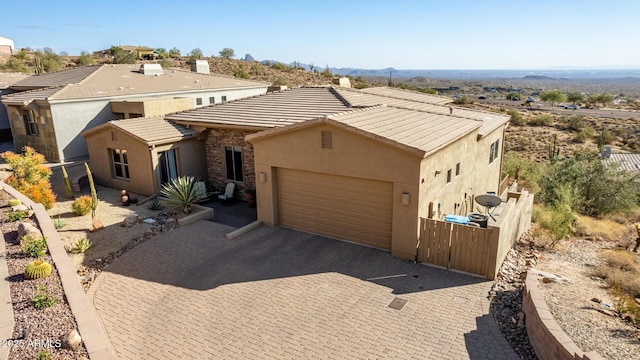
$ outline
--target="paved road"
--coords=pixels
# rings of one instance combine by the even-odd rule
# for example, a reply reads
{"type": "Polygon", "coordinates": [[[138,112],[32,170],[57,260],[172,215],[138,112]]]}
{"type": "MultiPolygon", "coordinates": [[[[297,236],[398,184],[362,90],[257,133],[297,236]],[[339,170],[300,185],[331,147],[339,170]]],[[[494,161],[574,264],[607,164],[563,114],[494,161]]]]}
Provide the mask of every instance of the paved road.
{"type": "Polygon", "coordinates": [[[109,266],[100,276],[89,294],[119,357],[123,359],[197,359],[316,358],[331,359],[382,358],[405,359],[518,359],[488,313],[489,303],[486,296],[492,282],[465,275],[433,268],[392,257],[387,252],[286,229],[262,227],[234,240],[225,240],[224,234],[234,229],[225,225],[202,221],[164,234],[140,245],[109,266]],[[400,311],[388,306],[397,298],[407,301],[400,311]]]}

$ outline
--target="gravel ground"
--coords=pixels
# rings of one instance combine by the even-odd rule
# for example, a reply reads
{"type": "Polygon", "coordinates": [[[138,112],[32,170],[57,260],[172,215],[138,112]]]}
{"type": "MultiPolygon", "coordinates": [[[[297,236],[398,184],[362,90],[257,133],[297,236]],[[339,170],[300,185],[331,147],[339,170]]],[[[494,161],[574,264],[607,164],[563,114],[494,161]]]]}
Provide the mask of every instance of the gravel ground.
{"type": "MultiPolygon", "coordinates": [[[[64,295],[59,276],[54,265],[51,276],[44,279],[30,280],[25,280],[23,274],[26,264],[35,259],[26,257],[20,246],[17,236],[18,222],[8,223],[6,214],[10,209],[8,205],[9,195],[0,190],[0,215],[2,231],[5,239],[10,286],[15,322],[13,340],[17,340],[10,350],[9,359],[36,359],[39,352],[44,351],[51,353],[51,359],[79,359],[88,357],[87,351],[82,344],[76,351],[68,350],[56,347],[56,341],[60,336],[73,329],[77,329],[77,324],[64,295]],[[31,301],[36,296],[39,283],[44,285],[49,293],[55,298],[56,302],[52,307],[40,310],[35,309],[31,301]],[[27,336],[23,339],[23,329],[27,329],[27,336]]],[[[42,258],[53,265],[51,258],[48,254],[42,258]]],[[[36,225],[33,221],[28,221],[36,225]]]]}
{"type": "Polygon", "coordinates": [[[596,351],[605,358],[612,360],[640,359],[640,330],[618,317],[610,308],[613,302],[605,283],[600,279],[590,275],[591,269],[599,263],[597,256],[600,251],[613,248],[618,244],[610,241],[596,241],[580,239],[563,241],[561,250],[545,252],[539,263],[540,270],[563,276],[569,279],[569,283],[565,284],[553,282],[539,284],[551,312],[562,328],[583,351],[596,351]],[[601,303],[595,302],[590,299],[599,299],[601,303]]]}

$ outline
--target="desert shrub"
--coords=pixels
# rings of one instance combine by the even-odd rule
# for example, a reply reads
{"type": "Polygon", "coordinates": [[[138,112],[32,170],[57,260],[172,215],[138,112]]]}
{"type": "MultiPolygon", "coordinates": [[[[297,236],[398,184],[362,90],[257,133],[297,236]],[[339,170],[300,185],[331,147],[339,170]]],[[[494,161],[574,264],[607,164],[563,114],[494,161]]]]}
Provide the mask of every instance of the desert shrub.
{"type": "Polygon", "coordinates": [[[636,208],[640,197],[640,191],[635,184],[636,175],[619,170],[614,166],[604,166],[596,153],[579,153],[570,158],[559,160],[544,169],[540,182],[541,191],[537,195],[538,200],[544,204],[554,208],[565,203],[580,214],[598,217],[603,215],[620,212],[627,212],[636,208]],[[572,193],[571,202],[567,203],[563,197],[563,193],[569,191],[565,189],[571,189],[572,193]]]}
{"type": "Polygon", "coordinates": [[[555,246],[560,241],[573,232],[573,225],[576,220],[576,216],[568,204],[562,204],[556,207],[539,207],[535,208],[532,215],[532,219],[544,229],[548,231],[552,239],[551,246],[555,246]]]}
{"type": "Polygon", "coordinates": [[[279,76],[273,80],[272,83],[273,85],[278,86],[283,86],[287,85],[288,82],[285,77],[279,76]]]}
{"type": "Polygon", "coordinates": [[[508,110],[506,114],[510,115],[510,120],[511,124],[518,126],[521,126],[526,124],[526,122],[519,111],[515,110],[508,110]]]}
{"type": "Polygon", "coordinates": [[[553,116],[552,116],[548,114],[538,114],[540,115],[536,115],[528,120],[528,124],[534,126],[549,126],[553,124],[554,120],[553,116]]]}
{"type": "Polygon", "coordinates": [[[465,95],[454,100],[453,103],[457,105],[473,104],[475,101],[472,97],[465,95]]]}
{"type": "Polygon", "coordinates": [[[248,79],[252,78],[251,77],[251,76],[247,71],[244,63],[240,63],[236,68],[234,68],[233,74],[235,78],[248,79]]]}
{"type": "Polygon", "coordinates": [[[83,195],[76,199],[71,205],[74,215],[79,216],[83,216],[87,214],[91,211],[92,201],[92,200],[91,196],[85,195],[83,195]]]}
{"type": "Polygon", "coordinates": [[[250,74],[257,75],[262,75],[264,71],[262,66],[259,62],[255,61],[251,66],[249,70],[250,74]]]}
{"type": "Polygon", "coordinates": [[[278,62],[274,62],[271,66],[272,69],[280,71],[288,71],[288,66],[282,63],[278,62]]]}
{"type": "Polygon", "coordinates": [[[14,222],[19,221],[27,217],[28,217],[28,211],[13,211],[8,213],[7,214],[7,215],[9,222],[14,222]]]}
{"type": "Polygon", "coordinates": [[[76,241],[72,246],[70,250],[73,253],[83,253],[87,250],[94,246],[94,243],[89,240],[90,239],[85,238],[81,238],[76,241]]]}
{"type": "Polygon", "coordinates": [[[528,188],[530,191],[535,193],[539,191],[539,186],[538,184],[541,178],[543,165],[533,162],[514,151],[509,151],[505,153],[503,165],[503,172],[514,178],[517,176],[518,180],[519,186],[528,188]]]}
{"type": "Polygon", "coordinates": [[[66,226],[66,223],[61,220],[59,215],[57,219],[53,219],[54,228],[57,230],[58,230],[66,226]]]}
{"type": "Polygon", "coordinates": [[[158,210],[162,209],[162,205],[159,199],[157,198],[156,198],[152,200],[149,205],[149,209],[154,210],[158,210]]]}
{"type": "Polygon", "coordinates": [[[571,116],[563,116],[562,119],[567,125],[570,130],[579,131],[584,128],[586,124],[584,120],[584,116],[580,115],[573,115],[571,116]]]}
{"type": "Polygon", "coordinates": [[[585,126],[579,130],[574,139],[578,142],[583,143],[592,138],[595,136],[595,131],[592,127],[588,126],[585,126]]]}
{"type": "Polygon", "coordinates": [[[21,241],[21,246],[23,250],[28,256],[38,258],[43,257],[47,250],[47,245],[45,236],[37,237],[32,235],[28,235],[23,237],[21,241]]]}
{"type": "Polygon", "coordinates": [[[28,185],[21,190],[22,193],[33,201],[42,204],[47,210],[52,208],[55,201],[55,196],[52,190],[51,190],[49,181],[42,180],[35,184],[28,185]]]}
{"type": "Polygon", "coordinates": [[[33,306],[38,310],[39,310],[51,307],[54,305],[56,301],[52,294],[48,293],[46,288],[43,284],[39,284],[38,287],[37,294],[32,300],[33,306]]]}
{"type": "Polygon", "coordinates": [[[603,252],[599,255],[600,263],[592,270],[592,274],[605,280],[607,284],[613,288],[617,288],[623,292],[635,296],[640,296],[640,267],[636,260],[635,254],[624,250],[612,250],[603,252]]]}
{"type": "Polygon", "coordinates": [[[37,353],[37,355],[36,360],[50,360],[52,357],[52,353],[46,350],[42,350],[37,353]]]}
{"type": "Polygon", "coordinates": [[[8,184],[35,202],[43,204],[46,209],[50,209],[55,201],[55,197],[51,189],[49,178],[51,174],[51,170],[43,164],[46,162],[45,157],[26,145],[23,149],[24,154],[17,154],[10,151],[5,152],[0,155],[11,167],[12,174],[4,181],[8,184]]]}

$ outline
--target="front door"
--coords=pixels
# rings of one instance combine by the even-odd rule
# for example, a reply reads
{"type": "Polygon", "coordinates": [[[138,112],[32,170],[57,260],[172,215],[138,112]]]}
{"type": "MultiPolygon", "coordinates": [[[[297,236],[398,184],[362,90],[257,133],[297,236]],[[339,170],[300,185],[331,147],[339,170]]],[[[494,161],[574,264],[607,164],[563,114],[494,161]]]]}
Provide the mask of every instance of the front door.
{"type": "Polygon", "coordinates": [[[166,183],[178,177],[177,161],[176,156],[176,149],[160,152],[158,154],[158,162],[160,169],[160,176],[161,184],[166,183]]]}

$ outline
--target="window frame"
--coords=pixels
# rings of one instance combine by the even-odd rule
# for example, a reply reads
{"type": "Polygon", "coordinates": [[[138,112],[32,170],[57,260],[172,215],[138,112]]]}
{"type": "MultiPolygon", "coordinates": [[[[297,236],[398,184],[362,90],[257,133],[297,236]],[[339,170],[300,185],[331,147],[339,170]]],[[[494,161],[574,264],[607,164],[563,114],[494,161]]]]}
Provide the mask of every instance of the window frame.
{"type": "Polygon", "coordinates": [[[455,174],[456,177],[460,176],[461,170],[461,164],[462,163],[458,162],[455,169],[456,169],[455,174]]]}
{"type": "Polygon", "coordinates": [[[120,149],[114,148],[109,148],[110,160],[111,163],[112,177],[119,180],[127,181],[131,180],[129,167],[127,150],[120,149]],[[122,175],[118,175],[119,172],[122,175]]]}
{"type": "Polygon", "coordinates": [[[447,177],[446,175],[447,184],[451,183],[452,179],[452,170],[450,167],[447,171],[447,177]]]}
{"type": "Polygon", "coordinates": [[[197,97],[199,98],[196,98],[196,106],[202,106],[203,104],[203,99],[201,97],[197,97]]]}
{"type": "Polygon", "coordinates": [[[490,155],[489,164],[491,164],[496,160],[498,159],[499,155],[500,143],[500,139],[498,139],[490,144],[490,155]]]}
{"type": "Polygon", "coordinates": [[[244,182],[244,165],[243,150],[242,146],[224,145],[223,149],[224,153],[225,169],[225,176],[226,180],[230,181],[239,182],[244,182]],[[236,163],[239,161],[239,164],[236,163]]]}
{"type": "Polygon", "coordinates": [[[221,102],[223,103],[227,102],[227,97],[228,96],[224,95],[222,96],[221,97],[221,102]]]}
{"type": "Polygon", "coordinates": [[[33,136],[39,136],[39,129],[37,121],[37,117],[32,109],[21,109],[21,112],[25,128],[26,135],[33,136]]]}
{"type": "Polygon", "coordinates": [[[209,105],[214,105],[215,103],[215,97],[209,97],[209,105]]]}

